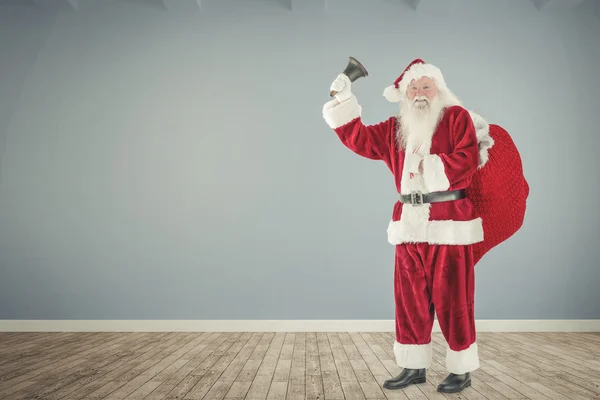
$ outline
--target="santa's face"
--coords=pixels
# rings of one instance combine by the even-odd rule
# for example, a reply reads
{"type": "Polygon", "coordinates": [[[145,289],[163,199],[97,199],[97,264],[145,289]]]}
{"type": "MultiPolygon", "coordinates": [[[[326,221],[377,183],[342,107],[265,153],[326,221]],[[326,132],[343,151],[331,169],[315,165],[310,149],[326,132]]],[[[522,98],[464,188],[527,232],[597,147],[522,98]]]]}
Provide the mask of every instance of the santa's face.
{"type": "Polygon", "coordinates": [[[400,105],[400,110],[399,117],[402,122],[397,138],[399,139],[403,149],[412,148],[410,144],[418,144],[430,140],[434,132],[447,101],[446,93],[439,90],[433,79],[425,77],[411,81],[404,96],[404,100],[400,105]]]}
{"type": "Polygon", "coordinates": [[[429,107],[436,97],[438,93],[437,87],[434,80],[428,77],[423,77],[417,80],[413,80],[409,85],[407,89],[407,96],[412,106],[418,109],[424,109],[429,107]]]}

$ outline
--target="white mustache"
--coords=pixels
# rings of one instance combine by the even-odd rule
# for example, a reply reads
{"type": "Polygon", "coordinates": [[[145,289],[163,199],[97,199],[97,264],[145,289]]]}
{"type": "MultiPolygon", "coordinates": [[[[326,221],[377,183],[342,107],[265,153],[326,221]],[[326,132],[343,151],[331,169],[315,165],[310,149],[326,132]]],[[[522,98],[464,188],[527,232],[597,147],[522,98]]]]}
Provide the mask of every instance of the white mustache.
{"type": "Polygon", "coordinates": [[[414,100],[413,98],[413,103],[416,103],[418,101],[424,101],[428,103],[429,101],[427,97],[425,96],[415,96],[414,100]]]}

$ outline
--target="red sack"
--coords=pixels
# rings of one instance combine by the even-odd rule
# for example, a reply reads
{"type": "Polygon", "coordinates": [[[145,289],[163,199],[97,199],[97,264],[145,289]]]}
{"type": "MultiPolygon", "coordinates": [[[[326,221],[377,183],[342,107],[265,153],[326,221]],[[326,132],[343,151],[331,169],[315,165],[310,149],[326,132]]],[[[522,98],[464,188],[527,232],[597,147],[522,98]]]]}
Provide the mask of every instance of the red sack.
{"type": "Polygon", "coordinates": [[[476,263],[491,249],[508,239],[518,231],[523,225],[526,208],[526,203],[529,193],[529,186],[524,176],[520,154],[508,132],[498,125],[489,124],[489,134],[495,143],[488,150],[488,161],[478,169],[467,192],[468,197],[479,213],[483,221],[484,241],[474,245],[476,263]]]}

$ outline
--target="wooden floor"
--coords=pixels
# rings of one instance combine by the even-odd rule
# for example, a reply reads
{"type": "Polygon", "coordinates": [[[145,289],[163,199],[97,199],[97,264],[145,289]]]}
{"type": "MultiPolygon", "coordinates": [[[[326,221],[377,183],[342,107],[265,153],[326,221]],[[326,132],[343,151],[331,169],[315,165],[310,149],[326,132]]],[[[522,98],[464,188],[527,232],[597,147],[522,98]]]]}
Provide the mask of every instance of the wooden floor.
{"type": "Polygon", "coordinates": [[[445,396],[435,391],[437,383],[445,377],[444,359],[445,342],[440,333],[434,333],[434,363],[428,371],[428,383],[397,391],[382,389],[383,381],[401,371],[394,363],[392,345],[394,338],[392,333],[0,333],[0,399],[203,399],[208,400],[231,399],[446,399],[600,399],[600,333],[479,333],[478,340],[482,367],[473,374],[473,386],[458,394],[445,396]]]}

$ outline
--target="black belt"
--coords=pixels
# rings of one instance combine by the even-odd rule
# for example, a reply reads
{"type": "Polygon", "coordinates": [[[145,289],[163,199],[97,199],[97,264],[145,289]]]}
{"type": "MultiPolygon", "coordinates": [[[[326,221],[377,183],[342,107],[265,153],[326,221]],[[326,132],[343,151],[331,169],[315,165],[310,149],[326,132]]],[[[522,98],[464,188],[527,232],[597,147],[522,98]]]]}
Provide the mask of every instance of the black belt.
{"type": "Polygon", "coordinates": [[[458,190],[441,192],[434,192],[426,194],[423,194],[419,192],[415,192],[407,195],[400,195],[400,202],[405,204],[420,205],[426,203],[430,203],[450,201],[458,200],[466,197],[466,192],[463,188],[462,190],[458,190]]]}

